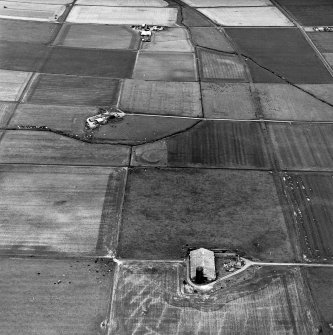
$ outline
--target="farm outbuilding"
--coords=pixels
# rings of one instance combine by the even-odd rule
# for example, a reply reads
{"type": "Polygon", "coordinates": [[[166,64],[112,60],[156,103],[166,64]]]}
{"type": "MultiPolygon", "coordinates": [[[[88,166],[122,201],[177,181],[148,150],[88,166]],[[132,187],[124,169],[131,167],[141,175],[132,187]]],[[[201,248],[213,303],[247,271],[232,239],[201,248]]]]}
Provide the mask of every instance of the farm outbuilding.
{"type": "Polygon", "coordinates": [[[212,281],[216,279],[215,260],[214,252],[204,248],[200,248],[190,252],[190,278],[194,281],[199,284],[203,284],[203,283],[212,281]]]}

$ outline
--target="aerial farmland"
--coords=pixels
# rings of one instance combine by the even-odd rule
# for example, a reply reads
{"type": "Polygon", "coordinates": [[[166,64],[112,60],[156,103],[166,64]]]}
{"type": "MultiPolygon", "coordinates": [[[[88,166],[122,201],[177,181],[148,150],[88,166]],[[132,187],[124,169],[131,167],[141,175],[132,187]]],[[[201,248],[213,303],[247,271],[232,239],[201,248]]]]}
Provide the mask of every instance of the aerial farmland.
{"type": "Polygon", "coordinates": [[[9,0],[0,2],[0,335],[296,335],[333,334],[333,6],[331,0],[9,0]]]}

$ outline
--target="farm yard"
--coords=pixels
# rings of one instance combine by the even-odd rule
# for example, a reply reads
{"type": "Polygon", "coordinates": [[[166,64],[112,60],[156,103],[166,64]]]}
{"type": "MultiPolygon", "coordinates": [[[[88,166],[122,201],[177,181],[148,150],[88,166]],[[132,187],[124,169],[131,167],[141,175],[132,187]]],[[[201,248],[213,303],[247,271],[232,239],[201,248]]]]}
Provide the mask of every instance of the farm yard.
{"type": "Polygon", "coordinates": [[[328,0],[10,0],[0,2],[0,334],[91,335],[194,335],[296,335],[333,334],[333,174],[333,90],[332,3],[328,0]]]}

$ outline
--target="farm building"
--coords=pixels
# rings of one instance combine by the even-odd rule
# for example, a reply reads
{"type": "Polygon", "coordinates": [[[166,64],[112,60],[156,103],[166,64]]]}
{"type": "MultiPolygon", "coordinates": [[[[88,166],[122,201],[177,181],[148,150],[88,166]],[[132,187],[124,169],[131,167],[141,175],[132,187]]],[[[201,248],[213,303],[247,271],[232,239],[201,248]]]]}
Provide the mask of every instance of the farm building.
{"type": "Polygon", "coordinates": [[[212,281],[216,279],[215,263],[215,259],[214,252],[203,248],[199,248],[190,252],[190,278],[194,281],[199,284],[212,281]]]}

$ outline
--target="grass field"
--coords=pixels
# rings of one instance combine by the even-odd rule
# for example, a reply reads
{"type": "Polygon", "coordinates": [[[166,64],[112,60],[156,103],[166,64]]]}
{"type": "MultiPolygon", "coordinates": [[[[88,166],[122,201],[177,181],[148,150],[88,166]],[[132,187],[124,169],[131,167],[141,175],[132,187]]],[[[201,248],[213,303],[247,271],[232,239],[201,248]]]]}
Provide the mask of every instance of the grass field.
{"type": "Polygon", "coordinates": [[[166,138],[162,140],[158,141],[149,144],[145,144],[140,146],[136,146],[136,147],[132,149],[131,162],[131,166],[160,166],[158,167],[164,166],[168,166],[167,142],[166,138]]]}
{"type": "MultiPolygon", "coordinates": [[[[255,86],[258,91],[264,115],[266,119],[287,120],[323,121],[333,121],[332,107],[318,100],[296,88],[286,84],[257,84],[255,86]]],[[[317,85],[302,85],[302,87],[310,92],[314,89],[316,90],[317,86],[328,86],[327,88],[333,90],[333,85],[317,85]]],[[[327,101],[327,97],[323,97],[327,101]]]]}
{"type": "Polygon", "coordinates": [[[303,85],[298,85],[302,88],[311,93],[315,95],[320,99],[322,99],[332,104],[333,104],[333,85],[331,84],[316,84],[310,85],[312,84],[301,84],[303,85]]]}
{"type": "Polygon", "coordinates": [[[106,77],[121,78],[131,78],[136,56],[136,52],[125,50],[100,50],[88,49],[68,48],[54,47],[50,56],[42,68],[41,72],[45,73],[64,74],[82,76],[106,77]]]}
{"type": "Polygon", "coordinates": [[[82,24],[67,24],[63,26],[61,31],[54,43],[61,46],[76,47],[88,49],[90,48],[97,49],[137,49],[139,45],[139,34],[127,26],[92,25],[82,24]]]}
{"type": "Polygon", "coordinates": [[[283,176],[283,181],[285,192],[289,202],[291,210],[297,225],[297,229],[299,236],[303,254],[310,260],[318,262],[333,262],[333,249],[332,245],[333,231],[333,186],[332,173],[323,174],[315,173],[285,173],[283,176]]]}
{"type": "Polygon", "coordinates": [[[278,271],[263,269],[259,270],[260,275],[233,288],[234,294],[230,293],[230,289],[218,291],[212,294],[198,295],[191,298],[180,291],[181,275],[181,269],[179,264],[166,263],[162,265],[154,263],[141,265],[133,263],[121,266],[119,271],[115,298],[113,302],[111,317],[112,322],[110,332],[121,335],[130,334],[200,334],[207,335],[226,334],[231,335],[245,334],[272,335],[289,334],[305,334],[312,335],[316,333],[317,327],[314,316],[309,309],[307,300],[304,294],[303,283],[298,271],[285,269],[278,271]]]}
{"type": "MultiPolygon", "coordinates": [[[[143,115],[135,115],[127,114],[122,121],[113,122],[96,129],[92,134],[92,140],[100,140],[115,141],[116,143],[135,144],[139,144],[159,139],[174,134],[190,127],[196,122],[196,120],[172,118],[161,118],[153,116],[143,115]]],[[[27,126],[29,125],[40,126],[46,126],[52,129],[64,131],[84,138],[88,133],[85,127],[85,122],[88,117],[99,113],[98,109],[93,107],[77,107],[63,106],[20,104],[16,110],[14,115],[11,119],[9,127],[27,126]]],[[[10,117],[10,106],[4,105],[3,123],[10,117]]]]}
{"type": "Polygon", "coordinates": [[[186,29],[182,28],[169,28],[166,30],[161,31],[153,34],[151,43],[142,43],[141,47],[143,50],[161,52],[193,52],[194,49],[188,35],[186,29]]]}
{"type": "Polygon", "coordinates": [[[198,10],[205,15],[218,24],[224,26],[267,26],[293,26],[293,23],[288,20],[276,7],[268,6],[266,7],[241,7],[237,8],[229,7],[224,8],[220,7],[214,8],[199,8],[198,10]]]}
{"type": "Polygon", "coordinates": [[[171,81],[190,82],[197,81],[197,72],[195,58],[193,53],[176,53],[168,52],[158,53],[156,52],[140,51],[133,72],[133,79],[147,80],[149,81],[153,80],[162,81],[171,81]]]}
{"type": "MultiPolygon", "coordinates": [[[[42,0],[29,0],[28,3],[32,5],[37,5],[36,7],[40,10],[38,7],[38,4],[53,5],[64,5],[73,3],[73,0],[43,0],[43,2],[40,1],[42,0]]],[[[15,0],[8,0],[8,2],[18,2],[15,0]]],[[[27,5],[26,3],[25,5],[27,5]]],[[[42,5],[41,7],[43,7],[42,5]]]]}
{"type": "Polygon", "coordinates": [[[209,20],[195,10],[191,8],[187,7],[182,7],[182,12],[183,24],[189,27],[210,27],[215,26],[209,20]]]}
{"type": "Polygon", "coordinates": [[[40,43],[45,44],[50,43],[57,33],[60,28],[58,24],[45,22],[32,21],[16,20],[0,19],[0,39],[3,40],[17,42],[21,42],[40,43]]]}
{"type": "Polygon", "coordinates": [[[162,166],[185,167],[203,167],[255,169],[270,169],[271,165],[267,153],[261,129],[259,124],[252,122],[218,121],[205,121],[196,124],[195,126],[185,132],[172,136],[159,143],[153,143],[134,148],[132,158],[136,165],[149,165],[162,166]],[[154,160],[150,160],[150,155],[154,160]]]}
{"type": "Polygon", "coordinates": [[[0,280],[0,297],[1,303],[0,311],[1,333],[6,334],[17,334],[34,335],[38,333],[48,335],[62,334],[67,335],[77,335],[106,334],[106,330],[100,327],[101,323],[108,319],[108,308],[110,293],[112,289],[113,269],[113,264],[108,261],[99,260],[96,264],[94,259],[80,260],[63,260],[41,259],[35,258],[29,259],[0,258],[2,273],[0,280]]]}
{"type": "Polygon", "coordinates": [[[191,27],[190,29],[192,40],[199,46],[218,50],[223,51],[230,52],[234,51],[230,43],[224,34],[219,31],[214,27],[191,27]]]}
{"type": "Polygon", "coordinates": [[[332,35],[328,32],[308,32],[307,34],[319,50],[321,52],[333,52],[333,42],[331,36],[332,35]]]}
{"type": "Polygon", "coordinates": [[[252,94],[248,83],[209,83],[203,82],[201,85],[202,92],[203,106],[205,117],[210,118],[242,119],[241,120],[247,119],[251,120],[256,118],[256,108],[252,94]]]}
{"type": "Polygon", "coordinates": [[[118,143],[132,144],[137,145],[139,144],[157,140],[164,137],[174,135],[172,134],[184,131],[196,123],[196,120],[173,118],[161,118],[153,116],[145,116],[133,115],[127,114],[122,122],[111,123],[104,127],[101,127],[98,131],[94,133],[94,138],[102,140],[113,140],[118,143]]]}
{"type": "Polygon", "coordinates": [[[247,77],[244,65],[237,56],[231,55],[225,55],[220,53],[199,49],[200,69],[200,73],[202,80],[216,80],[220,79],[226,81],[238,81],[242,82],[247,81],[247,77]]]}
{"type": "Polygon", "coordinates": [[[115,25],[118,24],[122,25],[142,24],[142,22],[152,25],[159,25],[171,27],[175,26],[177,18],[177,8],[142,7],[119,7],[97,6],[75,6],[71,11],[67,18],[66,22],[81,23],[104,24],[111,24],[115,25]]]}
{"type": "Polygon", "coordinates": [[[196,7],[220,7],[224,6],[229,7],[256,6],[256,7],[263,6],[271,5],[271,2],[268,0],[184,0],[185,3],[191,6],[196,7]]]}
{"type": "Polygon", "coordinates": [[[19,104],[13,116],[10,121],[9,127],[27,126],[32,125],[39,127],[46,126],[53,129],[60,130],[71,133],[81,135],[81,136],[85,134],[85,121],[90,116],[98,114],[98,109],[94,107],[81,106],[79,107],[50,105],[42,104],[44,105],[36,104],[19,104]]]}
{"type": "Polygon", "coordinates": [[[307,3],[295,4],[287,3],[283,3],[283,6],[301,25],[306,26],[313,26],[322,25],[324,26],[332,24],[332,20],[331,15],[333,7],[331,2],[324,4],[320,4],[320,2],[316,2],[308,5],[307,3]]]}
{"type": "Polygon", "coordinates": [[[167,82],[155,81],[133,80],[125,80],[122,88],[120,102],[120,108],[126,111],[134,113],[153,114],[187,116],[198,117],[202,116],[202,113],[200,97],[200,87],[198,83],[194,82],[167,82]]]}
{"type": "Polygon", "coordinates": [[[77,165],[106,166],[127,166],[129,158],[130,147],[125,146],[115,145],[93,144],[83,142],[63,136],[47,132],[14,130],[16,131],[7,131],[3,137],[0,148],[0,163],[13,163],[40,164],[77,165]]]}
{"type": "Polygon", "coordinates": [[[112,6],[129,7],[133,6],[152,7],[164,7],[169,6],[167,2],[163,0],[79,0],[75,3],[79,5],[108,6],[112,6]]]}
{"type": "Polygon", "coordinates": [[[218,167],[252,169],[269,169],[270,165],[265,146],[261,129],[259,123],[247,122],[242,123],[227,121],[205,121],[185,133],[173,136],[167,140],[168,156],[168,165],[173,166],[218,167]]]}
{"type": "Polygon", "coordinates": [[[34,79],[33,85],[29,89],[25,97],[25,102],[40,104],[70,105],[71,106],[79,105],[98,106],[112,105],[117,103],[119,84],[119,80],[107,78],[98,78],[74,76],[38,74],[34,79]]]}
{"type": "Polygon", "coordinates": [[[243,171],[192,169],[140,169],[130,170],[124,205],[123,220],[120,233],[119,252],[120,257],[127,258],[150,259],[181,259],[186,246],[214,248],[237,248],[250,256],[267,260],[286,261],[294,258],[272,177],[269,173],[253,171],[243,171]]]}
{"type": "Polygon", "coordinates": [[[8,70],[0,70],[0,100],[9,101],[18,101],[21,96],[26,85],[30,79],[32,74],[31,72],[10,71],[8,70]]]}
{"type": "Polygon", "coordinates": [[[6,102],[0,102],[0,127],[4,127],[7,125],[8,121],[11,117],[16,105],[14,102],[10,102],[4,103],[6,102]]]}
{"type": "Polygon", "coordinates": [[[52,1],[47,3],[42,3],[38,1],[21,2],[15,1],[0,1],[0,18],[13,19],[27,20],[40,21],[45,21],[56,22],[61,20],[62,16],[66,11],[66,6],[65,8],[64,3],[69,3],[66,1],[56,1],[56,4],[52,3],[52,1]]]}
{"type": "Polygon", "coordinates": [[[282,169],[287,170],[312,170],[319,171],[332,170],[333,156],[332,152],[333,148],[333,139],[332,124],[316,124],[294,123],[290,124],[286,123],[270,123],[268,127],[275,151],[282,169]]]}
{"type": "Polygon", "coordinates": [[[114,232],[118,223],[119,207],[123,192],[124,170],[120,169],[81,167],[2,165],[0,170],[1,180],[1,197],[0,206],[2,222],[0,233],[1,238],[0,249],[2,254],[17,254],[40,255],[50,254],[71,255],[88,255],[105,254],[112,246],[109,241],[113,238],[110,234],[114,232]]]}
{"type": "MultiPolygon", "coordinates": [[[[293,28],[251,28],[247,29],[231,28],[225,28],[228,34],[238,46],[244,54],[250,57],[263,66],[278,73],[290,81],[295,83],[304,84],[319,84],[332,83],[333,79],[310,45],[298,30],[293,28]]],[[[276,82],[276,78],[269,72],[260,68],[249,60],[247,63],[250,69],[254,82],[259,82],[263,83],[270,82],[276,82]]]]}
{"type": "Polygon", "coordinates": [[[21,42],[4,41],[0,41],[0,47],[1,51],[0,56],[0,69],[31,72],[40,71],[41,68],[46,58],[48,50],[46,45],[40,44],[36,44],[21,42]]]}

